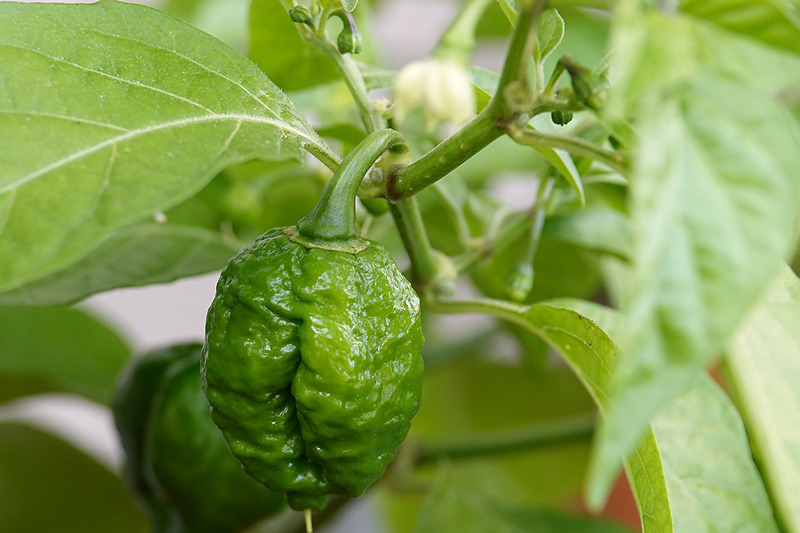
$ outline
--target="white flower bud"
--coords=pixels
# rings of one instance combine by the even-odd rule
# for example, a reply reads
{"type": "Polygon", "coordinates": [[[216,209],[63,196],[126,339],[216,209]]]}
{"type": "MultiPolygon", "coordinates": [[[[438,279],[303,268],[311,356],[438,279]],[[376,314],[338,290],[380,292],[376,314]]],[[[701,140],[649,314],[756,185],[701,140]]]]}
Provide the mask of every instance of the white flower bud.
{"type": "Polygon", "coordinates": [[[464,66],[452,60],[441,58],[432,57],[410,63],[400,70],[395,81],[396,115],[401,122],[405,115],[414,108],[421,107],[424,114],[426,126],[429,130],[434,130],[441,124],[447,122],[459,126],[468,121],[475,114],[476,102],[474,89],[468,72],[464,66]]]}

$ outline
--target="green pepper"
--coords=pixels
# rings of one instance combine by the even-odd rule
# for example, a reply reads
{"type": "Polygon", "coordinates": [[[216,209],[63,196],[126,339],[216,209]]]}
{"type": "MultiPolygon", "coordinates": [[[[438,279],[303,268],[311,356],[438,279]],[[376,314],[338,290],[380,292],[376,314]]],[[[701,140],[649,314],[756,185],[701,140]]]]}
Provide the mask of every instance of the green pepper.
{"type": "Polygon", "coordinates": [[[333,177],[315,210],[292,228],[275,228],[241,250],[223,270],[208,314],[204,364],[207,397],[212,407],[212,416],[247,472],[269,488],[286,492],[289,505],[296,509],[322,509],[332,493],[355,498],[382,475],[404,438],[420,401],[422,375],[420,309],[416,294],[381,245],[360,239],[355,214],[355,195],[362,177],[383,150],[405,150],[397,133],[385,130],[371,135],[347,156],[333,177]]]}
{"type": "Polygon", "coordinates": [[[114,403],[115,416],[126,454],[125,477],[146,510],[155,531],[163,533],[235,533],[263,518],[279,512],[285,507],[283,495],[265,488],[243,472],[239,463],[231,454],[224,439],[211,420],[208,404],[203,393],[200,370],[201,344],[189,344],[152,352],[133,361],[119,383],[114,403]]]}

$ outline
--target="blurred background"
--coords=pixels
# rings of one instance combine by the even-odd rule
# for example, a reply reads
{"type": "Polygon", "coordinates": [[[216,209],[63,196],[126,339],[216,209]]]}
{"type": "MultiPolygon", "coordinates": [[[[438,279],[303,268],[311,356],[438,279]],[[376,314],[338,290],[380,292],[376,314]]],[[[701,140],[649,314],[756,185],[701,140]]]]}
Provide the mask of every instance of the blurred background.
{"type": "MultiPolygon", "coordinates": [[[[90,298],[78,305],[122,333],[134,354],[178,343],[202,341],[206,310],[213,297],[218,272],[169,283],[142,288],[114,290],[90,298]]],[[[0,420],[23,420],[58,435],[116,472],[120,472],[123,457],[111,414],[107,408],[76,396],[47,394],[15,401],[0,408],[0,420]]],[[[395,69],[429,54],[459,9],[460,3],[453,0],[384,0],[376,6],[372,22],[376,48],[385,66],[395,69]]],[[[159,8],[165,8],[205,31],[220,38],[246,53],[248,0],[174,0],[169,2],[153,0],[144,3],[159,8]]],[[[492,182],[488,194],[509,207],[519,209],[527,207],[539,184],[532,173],[507,171],[492,182]]],[[[381,531],[378,514],[383,512],[375,502],[379,496],[365,498],[347,508],[341,519],[319,530],[325,532],[381,531]]],[[[503,38],[489,36],[481,41],[473,59],[475,65],[497,71],[504,55],[505,43],[503,38]]],[[[455,339],[467,331],[492,330],[493,324],[488,318],[463,317],[439,319],[439,327],[455,339]]],[[[495,336],[490,350],[495,359],[513,358],[520,342],[509,334],[495,336]]],[[[605,49],[586,49],[605,36],[594,35],[587,43],[577,43],[586,57],[578,57],[591,65],[597,64],[605,49]]],[[[572,454],[575,465],[571,477],[580,479],[586,449],[582,447],[568,452],[572,454]]],[[[617,515],[630,518],[632,508],[630,497],[622,495],[623,508],[617,515]]],[[[440,384],[441,394],[463,395],[470,391],[449,389],[440,384]]],[[[65,470],[64,475],[84,475],[88,467],[80,468],[76,459],[75,473],[65,470]]],[[[508,375],[499,375],[490,388],[503,387],[508,375]]],[[[559,382],[541,385],[557,394],[559,382]]],[[[464,368],[466,384],[476,369],[464,368]]],[[[495,411],[477,415],[489,418],[499,416],[495,411]]],[[[537,459],[539,467],[549,461],[546,455],[537,459]]],[[[581,392],[576,404],[585,405],[586,399],[581,392]]],[[[3,506],[3,485],[0,479],[0,506],[3,506]]],[[[477,395],[471,408],[480,411],[477,395]]],[[[402,514],[403,504],[395,507],[392,512],[402,514]]],[[[568,491],[554,482],[554,491],[568,491]]],[[[563,387],[571,390],[572,380],[563,387]]],[[[580,509],[580,502],[576,500],[573,507],[580,509]]],[[[469,397],[459,398],[469,404],[469,397]]],[[[419,423],[433,423],[430,419],[419,423]]]]}

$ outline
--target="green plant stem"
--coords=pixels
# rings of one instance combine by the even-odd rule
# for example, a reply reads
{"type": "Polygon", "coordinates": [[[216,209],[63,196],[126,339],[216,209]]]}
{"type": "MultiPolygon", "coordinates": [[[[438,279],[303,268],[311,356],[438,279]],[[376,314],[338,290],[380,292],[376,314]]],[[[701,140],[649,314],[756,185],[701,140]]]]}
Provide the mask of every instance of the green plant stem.
{"type": "Polygon", "coordinates": [[[394,130],[384,129],[372,133],[347,155],[328,183],[319,201],[312,212],[298,222],[297,227],[299,233],[305,237],[329,241],[356,239],[360,237],[354,202],[360,185],[363,178],[377,159],[388,149],[398,153],[407,151],[408,147],[403,137],[394,130]]]}
{"type": "Polygon", "coordinates": [[[488,107],[463,127],[409,166],[402,168],[388,176],[386,187],[386,196],[391,202],[412,196],[441,179],[502,135],[503,131],[496,125],[497,119],[496,115],[488,107]]]}
{"type": "Polygon", "coordinates": [[[528,66],[530,62],[536,37],[535,33],[538,17],[547,4],[547,0],[520,0],[520,6],[519,15],[501,73],[497,91],[489,104],[489,108],[495,108],[495,115],[502,116],[515,114],[519,111],[513,104],[515,98],[511,98],[507,91],[515,84],[519,84],[526,92],[530,90],[527,86],[528,80],[528,66]]]}
{"type": "Polygon", "coordinates": [[[452,300],[432,298],[428,297],[425,302],[427,309],[435,313],[448,314],[485,314],[497,317],[523,326],[529,330],[531,326],[525,319],[525,315],[528,310],[528,306],[507,301],[487,298],[482,298],[467,300],[452,300]]]}
{"type": "Polygon", "coordinates": [[[481,435],[432,443],[418,443],[416,461],[417,466],[443,459],[465,459],[476,457],[562,446],[574,442],[586,442],[592,438],[596,424],[596,416],[592,414],[563,420],[544,422],[522,429],[502,431],[487,435],[481,435]]]}
{"type": "Polygon", "coordinates": [[[412,279],[417,286],[424,287],[437,277],[439,270],[439,263],[436,259],[435,253],[430,244],[424,225],[416,198],[412,197],[401,201],[389,203],[391,213],[402,239],[412,265],[412,279]]]}
{"type": "Polygon", "coordinates": [[[527,65],[530,60],[533,43],[535,23],[546,2],[542,0],[522,2],[522,7],[518,22],[514,30],[496,94],[486,108],[458,131],[415,162],[392,173],[387,177],[386,198],[395,201],[414,195],[445,176],[502,135],[505,127],[512,123],[520,112],[515,106],[507,101],[507,88],[514,83],[524,82],[527,78],[527,65]]]}
{"type": "Polygon", "coordinates": [[[599,162],[613,169],[625,177],[629,177],[629,164],[626,158],[618,152],[604,148],[586,140],[574,137],[551,134],[539,131],[529,127],[523,128],[512,127],[507,128],[508,135],[519,144],[536,148],[541,147],[560,148],[574,154],[590,158],[599,162]]]}
{"type": "Polygon", "coordinates": [[[338,50],[327,38],[323,39],[317,38],[312,42],[328,57],[332,60],[339,74],[347,86],[356,103],[362,123],[368,133],[385,127],[382,117],[376,112],[368,95],[368,91],[361,72],[355,62],[349,55],[341,54],[338,50]]]}
{"type": "Polygon", "coordinates": [[[550,77],[543,91],[543,96],[547,98],[552,97],[558,82],[562,75],[565,70],[564,64],[557,62],[553,69],[550,77]]]}
{"type": "Polygon", "coordinates": [[[484,12],[494,0],[469,0],[457,17],[440,39],[434,54],[439,57],[449,57],[462,64],[468,64],[469,58],[475,47],[475,30],[484,12]]]}
{"type": "Polygon", "coordinates": [[[547,178],[540,186],[536,199],[530,211],[533,222],[530,237],[526,247],[525,262],[532,265],[540,242],[547,211],[547,206],[550,200],[555,181],[553,178],[547,178]]]}
{"type": "Polygon", "coordinates": [[[531,215],[529,214],[504,229],[504,231],[491,240],[485,242],[479,246],[462,254],[454,260],[454,265],[458,273],[467,271],[478,262],[489,258],[509,244],[525,232],[531,226],[531,215]]]}

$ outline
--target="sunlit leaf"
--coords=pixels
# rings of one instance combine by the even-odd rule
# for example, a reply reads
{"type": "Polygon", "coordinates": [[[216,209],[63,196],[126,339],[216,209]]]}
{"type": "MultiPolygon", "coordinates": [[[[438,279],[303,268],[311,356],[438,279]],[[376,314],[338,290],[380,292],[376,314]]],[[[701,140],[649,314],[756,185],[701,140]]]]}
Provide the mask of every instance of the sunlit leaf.
{"type": "Polygon", "coordinates": [[[683,16],[665,17],[650,13],[624,21],[621,32],[627,46],[639,42],[634,50],[626,49],[619,90],[628,112],[636,114],[639,141],[630,198],[634,230],[633,269],[627,281],[625,355],[616,371],[611,410],[601,430],[591,476],[590,503],[599,506],[612,482],[621,459],[664,405],[690,388],[706,364],[723,348],[734,328],[776,270],[789,242],[800,193],[796,170],[800,164],[800,137],[788,114],[772,96],[744,78],[734,78],[717,59],[716,29],[702,26],[683,16]],[[675,69],[670,63],[682,57],[675,69]],[[669,37],[670,47],[662,46],[669,37]]]}
{"type": "Polygon", "coordinates": [[[254,158],[272,160],[301,157],[304,146],[325,158],[334,157],[284,95],[250,62],[222,42],[156,10],[133,4],[105,0],[91,5],[0,3],[0,128],[4,141],[0,146],[0,211],[4,211],[0,236],[0,290],[9,289],[69,265],[121,227],[165,209],[194,194],[223,167],[254,158]]]}
{"type": "Polygon", "coordinates": [[[754,447],[757,459],[761,465],[779,516],[789,531],[800,530],[800,501],[794,496],[800,493],[800,390],[797,385],[800,381],[800,281],[788,267],[784,267],[766,295],[744,322],[734,338],[726,357],[727,368],[754,447]]]}

